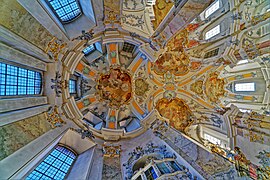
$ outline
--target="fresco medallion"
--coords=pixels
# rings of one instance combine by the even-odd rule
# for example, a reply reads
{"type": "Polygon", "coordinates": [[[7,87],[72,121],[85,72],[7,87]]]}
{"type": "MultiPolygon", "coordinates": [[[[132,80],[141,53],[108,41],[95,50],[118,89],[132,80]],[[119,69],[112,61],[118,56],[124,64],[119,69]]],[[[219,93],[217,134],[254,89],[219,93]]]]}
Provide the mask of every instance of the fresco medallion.
{"type": "Polygon", "coordinates": [[[129,73],[119,68],[111,68],[108,72],[104,74],[100,74],[99,78],[98,79],[98,83],[97,88],[100,99],[100,101],[107,101],[110,107],[113,107],[118,108],[124,104],[128,103],[132,97],[132,92],[131,77],[129,73]]]}
{"type": "Polygon", "coordinates": [[[192,123],[192,118],[191,120],[192,113],[190,109],[186,103],[182,99],[176,98],[172,99],[162,98],[160,99],[159,99],[156,105],[156,108],[159,113],[161,116],[166,118],[169,120],[169,124],[176,129],[181,131],[184,132],[186,128],[190,126],[192,123]]]}

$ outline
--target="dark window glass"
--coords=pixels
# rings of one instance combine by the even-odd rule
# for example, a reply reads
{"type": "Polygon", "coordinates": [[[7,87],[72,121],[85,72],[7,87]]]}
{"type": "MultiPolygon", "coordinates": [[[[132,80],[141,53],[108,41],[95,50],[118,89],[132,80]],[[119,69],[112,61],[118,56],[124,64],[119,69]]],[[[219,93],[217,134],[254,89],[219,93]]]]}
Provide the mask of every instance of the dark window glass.
{"type": "Polygon", "coordinates": [[[57,146],[31,173],[27,176],[26,180],[52,179],[56,179],[59,180],[64,179],[71,166],[75,160],[76,156],[73,152],[66,148],[61,146],[57,146]]]}
{"type": "Polygon", "coordinates": [[[145,171],[145,174],[148,180],[153,180],[157,178],[158,177],[156,173],[153,168],[154,167],[150,167],[149,169],[145,171]]]}
{"type": "Polygon", "coordinates": [[[217,49],[211,50],[213,51],[206,52],[205,56],[204,57],[204,58],[208,58],[213,57],[218,55],[219,49],[218,47],[217,49]]]}
{"type": "Polygon", "coordinates": [[[60,19],[63,22],[67,22],[71,21],[80,15],[81,15],[81,11],[78,4],[76,0],[48,0],[49,3],[52,8],[57,15],[60,19]]]}
{"type": "Polygon", "coordinates": [[[6,64],[2,63],[0,63],[0,95],[3,96],[24,95],[29,95],[40,94],[41,92],[41,82],[42,82],[41,78],[41,74],[38,72],[6,64]]]}
{"type": "Polygon", "coordinates": [[[175,170],[173,171],[177,171],[181,170],[181,169],[178,164],[175,164],[177,163],[173,161],[169,161],[168,164],[175,170]]]}
{"type": "Polygon", "coordinates": [[[122,51],[123,49],[123,51],[128,53],[132,53],[135,47],[135,45],[125,42],[124,43],[122,51]]]}
{"type": "Polygon", "coordinates": [[[162,174],[166,174],[171,173],[169,169],[163,161],[162,163],[160,163],[156,164],[158,168],[162,174]]]}

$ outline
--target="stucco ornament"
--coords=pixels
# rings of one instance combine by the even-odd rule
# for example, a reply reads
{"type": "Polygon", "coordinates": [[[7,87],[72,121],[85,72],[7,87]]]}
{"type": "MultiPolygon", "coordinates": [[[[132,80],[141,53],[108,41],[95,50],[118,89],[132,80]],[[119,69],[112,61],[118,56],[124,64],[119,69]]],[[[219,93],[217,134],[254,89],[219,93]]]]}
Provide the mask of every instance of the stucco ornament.
{"type": "Polygon", "coordinates": [[[141,96],[145,95],[145,94],[149,89],[149,85],[144,79],[140,78],[138,79],[136,79],[135,82],[135,94],[139,96],[141,96]]]}

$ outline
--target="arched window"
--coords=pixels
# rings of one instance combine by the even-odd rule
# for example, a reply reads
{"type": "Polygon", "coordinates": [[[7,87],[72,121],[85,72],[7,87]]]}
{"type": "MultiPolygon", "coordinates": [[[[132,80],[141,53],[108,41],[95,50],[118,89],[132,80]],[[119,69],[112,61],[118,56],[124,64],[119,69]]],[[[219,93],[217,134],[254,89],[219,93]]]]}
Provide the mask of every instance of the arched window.
{"type": "Polygon", "coordinates": [[[78,0],[47,0],[51,8],[52,8],[54,12],[59,18],[63,23],[67,23],[73,20],[81,15],[81,10],[77,1],[78,0]]]}
{"type": "Polygon", "coordinates": [[[205,133],[204,136],[205,139],[214,144],[216,144],[220,145],[221,143],[220,139],[217,139],[217,138],[205,133]]]}
{"type": "Polygon", "coordinates": [[[41,73],[26,69],[10,65],[4,63],[0,63],[0,96],[4,96],[25,95],[29,95],[40,94],[41,92],[41,73]]]}
{"type": "Polygon", "coordinates": [[[205,18],[207,18],[208,17],[220,8],[220,4],[219,0],[218,0],[212,4],[211,5],[205,12],[205,18]]]}
{"type": "Polygon", "coordinates": [[[94,44],[92,44],[88,46],[81,51],[84,53],[85,57],[86,56],[90,54],[96,50],[96,48],[94,44]]]}
{"type": "Polygon", "coordinates": [[[152,180],[156,179],[158,177],[155,171],[152,166],[150,168],[145,171],[145,176],[146,174],[147,179],[152,180]]]}
{"type": "Polygon", "coordinates": [[[76,154],[72,151],[65,147],[61,146],[58,145],[38,166],[27,176],[26,180],[30,180],[49,179],[55,179],[59,180],[64,179],[67,174],[68,173],[70,168],[74,162],[76,158],[76,154]]]}
{"type": "Polygon", "coordinates": [[[70,79],[69,82],[69,92],[72,94],[76,93],[76,81],[72,79],[70,79]]]}
{"type": "Polygon", "coordinates": [[[246,59],[242,60],[241,60],[237,62],[237,65],[244,64],[248,63],[249,61],[246,59]]]}
{"type": "Polygon", "coordinates": [[[207,40],[215,36],[220,33],[220,25],[217,25],[217,26],[213,28],[206,32],[205,36],[205,40],[207,40]]]}
{"type": "Polygon", "coordinates": [[[239,92],[240,90],[240,92],[243,91],[247,92],[251,92],[255,91],[255,83],[253,82],[251,83],[236,83],[235,86],[235,91],[239,92]]]}

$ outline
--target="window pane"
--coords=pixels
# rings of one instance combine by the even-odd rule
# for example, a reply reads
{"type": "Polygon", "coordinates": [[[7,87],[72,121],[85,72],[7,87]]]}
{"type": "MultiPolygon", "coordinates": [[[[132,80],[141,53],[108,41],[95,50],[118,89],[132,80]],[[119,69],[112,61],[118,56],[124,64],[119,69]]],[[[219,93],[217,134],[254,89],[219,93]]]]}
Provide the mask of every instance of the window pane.
{"type": "Polygon", "coordinates": [[[69,92],[72,93],[76,93],[76,81],[74,80],[69,80],[69,92]]]}
{"type": "Polygon", "coordinates": [[[86,55],[88,55],[94,51],[95,51],[95,46],[93,44],[89,46],[82,50],[82,52],[86,55]]]}
{"type": "Polygon", "coordinates": [[[8,65],[7,66],[7,74],[12,75],[17,75],[17,70],[18,68],[14,66],[8,65]]]}
{"type": "Polygon", "coordinates": [[[174,170],[175,171],[183,170],[177,165],[177,163],[173,161],[169,161],[168,163],[174,170]]]}
{"type": "Polygon", "coordinates": [[[153,180],[157,178],[157,175],[154,170],[153,167],[150,167],[149,169],[145,171],[145,174],[148,180],[153,180]]]}
{"type": "Polygon", "coordinates": [[[204,136],[205,139],[214,144],[219,144],[220,146],[221,142],[219,139],[218,139],[210,135],[205,133],[204,136]]]}
{"type": "Polygon", "coordinates": [[[41,74],[37,72],[14,66],[5,64],[4,63],[0,63],[0,70],[1,68],[0,75],[0,86],[1,84],[0,91],[0,95],[3,96],[18,95],[35,94],[39,94],[41,90],[41,74]]]}
{"type": "Polygon", "coordinates": [[[0,85],[0,95],[5,95],[5,85],[0,85]]]}
{"type": "Polygon", "coordinates": [[[206,10],[205,14],[205,18],[209,17],[209,16],[215,12],[215,11],[219,9],[220,5],[219,0],[215,2],[206,10]]]}
{"type": "Polygon", "coordinates": [[[5,84],[6,80],[5,77],[6,79],[6,75],[4,74],[0,74],[0,84],[5,84]]]}
{"type": "Polygon", "coordinates": [[[53,9],[61,20],[61,21],[66,22],[70,21],[74,19],[81,14],[81,11],[78,4],[76,0],[49,0],[49,2],[53,9]]]}
{"type": "Polygon", "coordinates": [[[122,50],[122,51],[130,53],[132,53],[135,47],[135,45],[125,42],[124,43],[122,50]]]}
{"type": "Polygon", "coordinates": [[[247,60],[241,60],[237,62],[238,66],[240,64],[244,64],[250,62],[247,60]]]}
{"type": "Polygon", "coordinates": [[[7,84],[6,89],[6,95],[17,95],[17,87],[15,86],[8,86],[7,84]]]}
{"type": "Polygon", "coordinates": [[[7,75],[7,77],[6,81],[7,79],[6,84],[11,85],[17,85],[17,76],[15,76],[7,75]]]}
{"type": "Polygon", "coordinates": [[[158,168],[162,174],[166,174],[171,173],[170,171],[164,162],[156,164],[158,168]]]}
{"type": "Polygon", "coordinates": [[[58,180],[64,179],[71,166],[74,161],[74,158],[69,155],[75,155],[70,150],[64,147],[58,146],[44,159],[44,161],[39,164],[34,171],[31,172],[26,179],[60,179],[58,180]]]}
{"type": "Polygon", "coordinates": [[[18,95],[25,95],[27,92],[27,88],[28,87],[24,86],[25,87],[21,86],[19,87],[18,88],[18,95]]]}
{"type": "Polygon", "coordinates": [[[18,86],[26,86],[27,84],[27,78],[19,77],[18,78],[18,86]]]}
{"type": "Polygon", "coordinates": [[[220,25],[217,26],[213,28],[207,32],[206,31],[205,38],[207,40],[211,38],[220,33],[220,25]]]}
{"type": "Polygon", "coordinates": [[[27,77],[27,70],[25,69],[19,68],[19,71],[18,76],[23,77],[27,77]]]}
{"type": "Polygon", "coordinates": [[[0,73],[5,74],[6,72],[5,73],[6,69],[6,64],[0,63],[0,73]]]}
{"type": "Polygon", "coordinates": [[[241,112],[246,113],[244,112],[250,113],[252,111],[249,109],[239,109],[241,112]]]}
{"type": "Polygon", "coordinates": [[[236,83],[235,86],[235,91],[255,91],[255,83],[236,83]]]}

